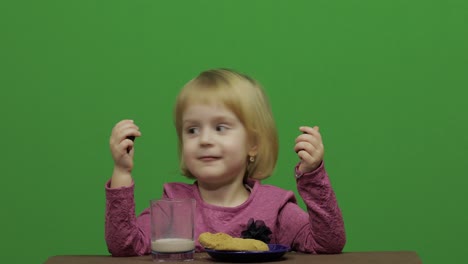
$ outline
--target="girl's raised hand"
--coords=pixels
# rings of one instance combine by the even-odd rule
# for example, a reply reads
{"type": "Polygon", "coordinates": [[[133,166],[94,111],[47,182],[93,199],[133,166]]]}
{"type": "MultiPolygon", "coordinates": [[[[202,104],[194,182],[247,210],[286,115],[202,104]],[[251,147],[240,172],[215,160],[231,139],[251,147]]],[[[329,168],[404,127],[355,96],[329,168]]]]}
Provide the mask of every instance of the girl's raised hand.
{"type": "Polygon", "coordinates": [[[141,133],[138,127],[134,124],[133,120],[122,120],[116,124],[112,130],[110,141],[110,148],[115,168],[121,171],[125,171],[130,172],[133,168],[134,142],[130,137],[140,137],[141,133]]]}
{"type": "Polygon", "coordinates": [[[319,127],[317,126],[311,127],[303,126],[298,129],[304,133],[296,137],[294,149],[301,161],[298,169],[302,173],[306,173],[310,172],[314,170],[320,166],[324,156],[324,148],[321,136],[319,132],[319,127]]]}

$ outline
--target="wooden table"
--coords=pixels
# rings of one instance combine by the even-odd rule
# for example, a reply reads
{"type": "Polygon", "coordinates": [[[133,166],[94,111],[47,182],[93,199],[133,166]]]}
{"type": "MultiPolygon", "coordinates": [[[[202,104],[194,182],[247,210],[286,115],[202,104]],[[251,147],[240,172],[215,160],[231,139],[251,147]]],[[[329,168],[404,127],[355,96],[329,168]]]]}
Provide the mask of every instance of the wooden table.
{"type": "MultiPolygon", "coordinates": [[[[407,251],[394,251],[392,252],[353,252],[330,255],[314,255],[290,252],[284,256],[284,257],[274,262],[284,264],[293,263],[298,264],[305,263],[336,264],[419,264],[423,264],[415,252],[407,251]]],[[[104,264],[109,263],[118,264],[122,263],[131,264],[145,263],[147,264],[152,262],[151,256],[131,257],[91,256],[83,255],[79,256],[68,255],[64,256],[54,256],[49,258],[44,264],[95,264],[104,264]]],[[[208,263],[218,263],[205,253],[197,253],[194,260],[189,262],[182,262],[187,264],[208,263]]]]}

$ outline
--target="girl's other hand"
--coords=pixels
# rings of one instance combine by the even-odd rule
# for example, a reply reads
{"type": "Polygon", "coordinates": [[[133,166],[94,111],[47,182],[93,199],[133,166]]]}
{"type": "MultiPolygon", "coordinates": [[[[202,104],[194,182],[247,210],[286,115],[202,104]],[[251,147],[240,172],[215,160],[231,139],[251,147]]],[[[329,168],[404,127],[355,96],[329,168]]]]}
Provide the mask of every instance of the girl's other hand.
{"type": "Polygon", "coordinates": [[[319,132],[319,127],[317,126],[311,127],[303,126],[298,129],[304,133],[296,137],[294,149],[301,161],[298,169],[302,173],[306,173],[310,172],[314,170],[320,166],[324,156],[324,148],[321,136],[319,132]]]}
{"type": "Polygon", "coordinates": [[[112,130],[110,141],[110,148],[113,160],[114,160],[114,168],[120,171],[130,172],[133,168],[134,145],[134,141],[128,138],[131,136],[136,137],[140,137],[141,133],[138,127],[134,124],[133,120],[122,120],[116,124],[112,130]]]}

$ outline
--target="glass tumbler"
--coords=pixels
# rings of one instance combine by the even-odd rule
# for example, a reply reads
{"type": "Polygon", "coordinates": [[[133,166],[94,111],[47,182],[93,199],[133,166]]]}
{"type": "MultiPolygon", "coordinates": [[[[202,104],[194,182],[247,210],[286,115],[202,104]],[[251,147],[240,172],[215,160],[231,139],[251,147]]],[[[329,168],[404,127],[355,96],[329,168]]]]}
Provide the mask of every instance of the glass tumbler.
{"type": "Polygon", "coordinates": [[[194,233],[195,211],[196,203],[194,199],[162,199],[158,200],[150,200],[151,229],[151,245],[153,261],[161,262],[164,261],[188,261],[193,260],[195,247],[194,238],[194,233]]]}

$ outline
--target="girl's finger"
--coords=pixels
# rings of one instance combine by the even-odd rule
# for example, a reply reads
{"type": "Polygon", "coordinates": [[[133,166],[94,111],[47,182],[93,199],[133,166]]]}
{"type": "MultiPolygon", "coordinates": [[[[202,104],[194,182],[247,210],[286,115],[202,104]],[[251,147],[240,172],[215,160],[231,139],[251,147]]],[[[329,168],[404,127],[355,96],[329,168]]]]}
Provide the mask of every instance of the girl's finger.
{"type": "Polygon", "coordinates": [[[295,141],[297,143],[302,142],[306,142],[310,143],[314,145],[320,145],[321,141],[321,139],[314,135],[306,134],[302,134],[297,137],[295,141]]]}
{"type": "Polygon", "coordinates": [[[294,151],[297,153],[302,150],[303,150],[311,154],[316,150],[315,146],[307,142],[300,142],[296,144],[294,148],[294,151]]]}
{"type": "Polygon", "coordinates": [[[316,159],[311,155],[305,151],[300,151],[299,150],[298,155],[301,160],[302,164],[303,165],[307,167],[308,167],[315,162],[316,159]]]}
{"type": "Polygon", "coordinates": [[[120,131],[116,137],[118,141],[121,141],[126,139],[129,137],[137,137],[141,136],[141,132],[135,127],[128,127],[130,128],[126,128],[120,131]]]}
{"type": "Polygon", "coordinates": [[[298,128],[300,129],[299,130],[304,133],[309,134],[314,134],[319,133],[319,127],[317,126],[312,127],[306,126],[302,126],[298,128]]]}

